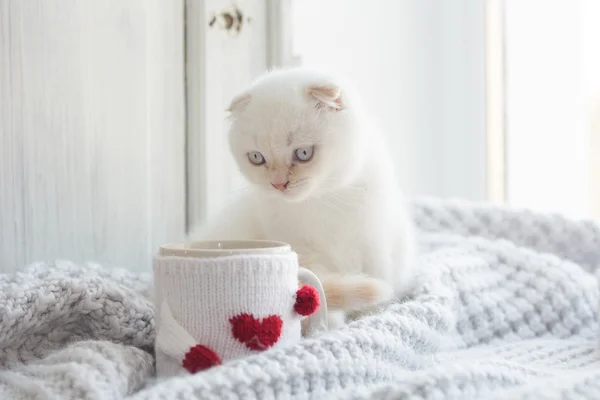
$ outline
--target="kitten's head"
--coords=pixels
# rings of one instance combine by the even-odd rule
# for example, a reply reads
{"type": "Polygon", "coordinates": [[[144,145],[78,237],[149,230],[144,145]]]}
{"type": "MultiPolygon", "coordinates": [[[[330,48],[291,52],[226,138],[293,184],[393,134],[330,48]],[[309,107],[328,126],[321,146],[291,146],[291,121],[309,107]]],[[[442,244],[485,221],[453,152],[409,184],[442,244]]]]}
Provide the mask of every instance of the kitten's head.
{"type": "Polygon", "coordinates": [[[265,192],[289,201],[301,201],[312,196],[318,196],[351,182],[360,170],[364,158],[358,118],[347,90],[327,75],[299,69],[273,71],[257,80],[245,91],[234,98],[229,108],[232,121],[229,136],[231,151],[241,171],[250,182],[259,187],[265,192]]]}

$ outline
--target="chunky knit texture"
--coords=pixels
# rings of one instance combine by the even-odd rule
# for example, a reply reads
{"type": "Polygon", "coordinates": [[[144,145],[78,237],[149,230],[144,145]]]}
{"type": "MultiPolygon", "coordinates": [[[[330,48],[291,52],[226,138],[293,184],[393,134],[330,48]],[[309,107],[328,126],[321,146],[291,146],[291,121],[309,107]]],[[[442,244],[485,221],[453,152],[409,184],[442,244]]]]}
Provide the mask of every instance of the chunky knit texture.
{"type": "Polygon", "coordinates": [[[152,306],[148,298],[148,279],[120,271],[64,263],[33,265],[19,274],[0,276],[0,399],[60,398],[161,399],[267,399],[276,398],[357,399],[557,399],[600,398],[600,360],[598,354],[598,283],[594,276],[600,263],[600,225],[587,221],[572,221],[556,216],[490,206],[425,199],[415,203],[414,215],[421,232],[421,271],[411,296],[349,324],[346,328],[227,363],[193,375],[155,380],[150,352],[154,339],[152,306]]]}
{"type": "MultiPolygon", "coordinates": [[[[301,337],[301,320],[304,316],[294,310],[299,304],[302,309],[307,306],[306,290],[315,295],[307,286],[299,289],[297,254],[291,253],[279,255],[243,255],[209,258],[168,257],[156,256],[154,260],[155,298],[159,311],[157,318],[156,361],[157,375],[163,377],[199,372],[232,359],[251,355],[272,348],[285,347],[298,342],[301,337]]],[[[317,310],[314,306],[307,315],[317,310]]]]}

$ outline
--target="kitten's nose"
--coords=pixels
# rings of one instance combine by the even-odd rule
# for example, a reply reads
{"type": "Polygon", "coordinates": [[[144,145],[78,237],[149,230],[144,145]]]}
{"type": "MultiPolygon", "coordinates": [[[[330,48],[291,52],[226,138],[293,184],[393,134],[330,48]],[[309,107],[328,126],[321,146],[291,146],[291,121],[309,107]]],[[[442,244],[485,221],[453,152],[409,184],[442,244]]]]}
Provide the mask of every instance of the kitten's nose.
{"type": "Polygon", "coordinates": [[[286,189],[289,183],[289,181],[284,182],[286,183],[275,183],[271,182],[272,186],[278,190],[282,192],[286,189]]]}

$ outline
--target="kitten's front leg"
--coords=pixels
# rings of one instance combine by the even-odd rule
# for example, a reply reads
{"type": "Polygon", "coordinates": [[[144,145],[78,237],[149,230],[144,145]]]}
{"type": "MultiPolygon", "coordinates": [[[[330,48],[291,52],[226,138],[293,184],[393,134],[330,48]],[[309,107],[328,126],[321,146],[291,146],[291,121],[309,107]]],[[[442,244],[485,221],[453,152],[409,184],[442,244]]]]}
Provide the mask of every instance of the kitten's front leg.
{"type": "Polygon", "coordinates": [[[392,286],[383,280],[362,274],[346,274],[328,273],[320,277],[327,300],[328,308],[337,309],[348,312],[360,311],[364,309],[374,307],[387,302],[394,298],[394,291],[392,286]]]}
{"type": "Polygon", "coordinates": [[[334,329],[345,325],[347,314],[360,312],[390,301],[394,298],[394,291],[391,285],[382,280],[363,274],[354,274],[332,273],[320,265],[314,264],[309,265],[305,264],[302,265],[313,271],[317,276],[321,282],[325,293],[327,304],[329,328],[334,329]]]}

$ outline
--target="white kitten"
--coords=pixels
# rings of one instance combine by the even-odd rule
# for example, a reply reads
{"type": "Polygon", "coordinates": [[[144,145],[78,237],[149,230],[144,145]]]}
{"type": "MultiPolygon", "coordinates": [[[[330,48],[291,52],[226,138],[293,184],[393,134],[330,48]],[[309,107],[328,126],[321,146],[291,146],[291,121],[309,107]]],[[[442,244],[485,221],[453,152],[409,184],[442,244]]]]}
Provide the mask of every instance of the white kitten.
{"type": "Polygon", "coordinates": [[[196,239],[271,239],[289,243],[299,256],[300,264],[316,273],[323,283],[330,311],[347,312],[359,311],[390,300],[409,282],[414,253],[412,224],[394,174],[394,168],[382,138],[372,126],[349,88],[326,75],[301,69],[274,71],[257,80],[244,92],[234,98],[229,108],[232,120],[229,136],[231,151],[241,171],[251,184],[250,190],[192,237],[196,239]]]}

